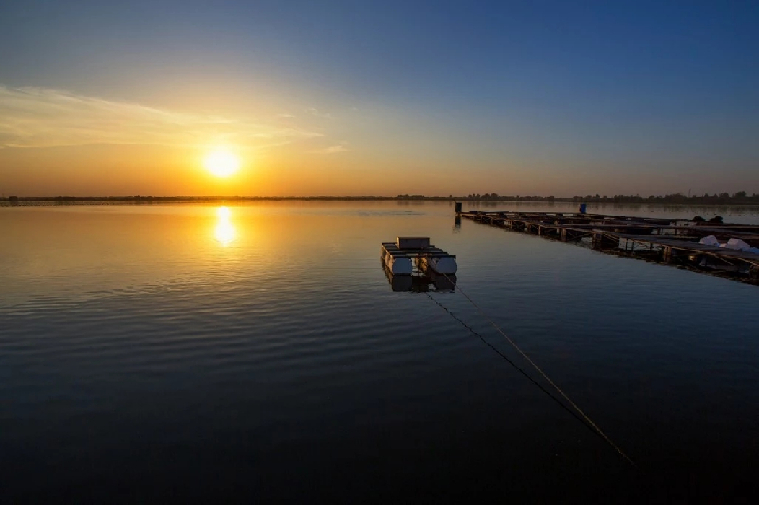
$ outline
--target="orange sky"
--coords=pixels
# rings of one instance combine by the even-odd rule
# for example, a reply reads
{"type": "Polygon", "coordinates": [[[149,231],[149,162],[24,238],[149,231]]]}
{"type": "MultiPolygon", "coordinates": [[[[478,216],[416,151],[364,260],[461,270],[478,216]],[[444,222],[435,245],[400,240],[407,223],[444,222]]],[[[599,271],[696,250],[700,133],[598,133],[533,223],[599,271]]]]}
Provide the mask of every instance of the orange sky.
{"type": "Polygon", "coordinates": [[[293,9],[280,2],[203,3],[196,8],[141,1],[61,8],[56,2],[10,3],[0,16],[0,47],[13,49],[0,52],[0,196],[157,196],[464,195],[475,193],[554,196],[759,191],[757,130],[759,126],[756,60],[756,23],[750,10],[707,8],[697,17],[683,18],[675,7],[670,18],[658,4],[648,11],[632,4],[598,3],[593,17],[565,2],[556,2],[555,25],[549,23],[543,6],[514,9],[501,1],[476,9],[417,3],[354,3],[350,6],[303,2],[293,9]],[[221,145],[240,156],[240,171],[228,178],[213,177],[202,160],[221,145]]]}
{"type": "Polygon", "coordinates": [[[434,125],[422,116],[411,116],[386,105],[363,110],[348,105],[335,113],[287,103],[277,107],[270,102],[263,108],[234,112],[233,104],[217,102],[213,113],[198,105],[176,104],[177,110],[132,102],[89,97],[52,89],[0,87],[0,104],[6,111],[4,129],[16,132],[15,138],[0,149],[0,193],[30,196],[215,195],[270,196],[344,195],[394,195],[405,192],[438,195],[515,190],[539,192],[551,191],[552,184],[530,175],[540,171],[539,161],[527,169],[509,161],[509,156],[478,155],[479,144],[461,147],[456,130],[447,125],[434,125]],[[220,146],[239,157],[240,169],[226,179],[214,176],[203,163],[205,157],[220,146]]]}
{"type": "Polygon", "coordinates": [[[565,139],[556,145],[536,143],[524,132],[504,143],[498,139],[514,128],[504,121],[504,131],[483,128],[452,111],[435,114],[390,104],[336,105],[325,111],[288,98],[270,98],[262,104],[236,102],[237,94],[204,102],[196,94],[182,98],[160,94],[147,103],[93,97],[48,88],[0,88],[0,194],[25,196],[226,195],[254,196],[367,195],[393,196],[398,194],[457,195],[492,192],[509,195],[657,194],[675,192],[753,191],[747,160],[723,158],[719,150],[693,161],[667,152],[621,159],[605,145],[593,152],[579,152],[565,139]],[[203,164],[203,158],[220,145],[236,153],[241,162],[238,172],[229,178],[214,177],[203,164]],[[715,166],[734,171],[729,180],[715,166]]]}

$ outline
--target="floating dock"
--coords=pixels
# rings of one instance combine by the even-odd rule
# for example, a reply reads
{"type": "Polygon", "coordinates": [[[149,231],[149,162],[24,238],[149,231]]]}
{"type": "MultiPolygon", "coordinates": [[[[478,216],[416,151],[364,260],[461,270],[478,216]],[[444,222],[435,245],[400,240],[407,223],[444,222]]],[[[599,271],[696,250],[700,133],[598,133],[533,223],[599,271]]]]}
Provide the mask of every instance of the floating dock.
{"type": "Polygon", "coordinates": [[[457,264],[454,256],[441,249],[431,245],[429,237],[397,237],[396,242],[382,242],[381,247],[381,259],[388,270],[393,276],[406,275],[412,275],[415,269],[419,271],[433,271],[439,274],[450,275],[455,274],[457,270],[457,264]]]}
{"type": "Polygon", "coordinates": [[[727,224],[681,219],[667,219],[599,214],[495,211],[468,211],[457,213],[457,217],[464,217],[479,223],[487,224],[514,231],[532,234],[565,242],[580,242],[588,244],[594,249],[607,253],[635,257],[679,266],[707,273],[715,273],[754,284],[759,284],[759,253],[699,243],[705,237],[712,236],[722,242],[738,238],[751,247],[759,247],[759,225],[747,225],[727,224]]]}

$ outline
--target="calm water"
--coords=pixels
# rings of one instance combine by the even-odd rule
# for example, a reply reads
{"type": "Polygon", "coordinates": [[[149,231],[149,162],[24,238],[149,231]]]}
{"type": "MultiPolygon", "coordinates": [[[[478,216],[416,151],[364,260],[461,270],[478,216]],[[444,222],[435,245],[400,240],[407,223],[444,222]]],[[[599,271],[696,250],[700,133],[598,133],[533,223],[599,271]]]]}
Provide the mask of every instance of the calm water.
{"type": "MultiPolygon", "coordinates": [[[[655,501],[754,496],[759,458],[759,293],[757,287],[649,263],[604,255],[591,250],[468,222],[454,228],[452,203],[377,203],[267,203],[229,207],[181,205],[36,207],[0,208],[0,501],[138,502],[176,500],[224,500],[368,502],[440,502],[472,499],[655,501]],[[467,292],[640,466],[636,471],[422,293],[393,292],[379,264],[379,244],[398,235],[424,235],[459,258],[458,291],[430,294],[512,359],[524,365],[506,342],[460,293],[467,292]]],[[[605,207],[607,213],[681,217],[724,215],[734,222],[759,222],[758,209],[675,208],[605,207]]],[[[574,206],[523,205],[519,208],[572,210],[574,206]]]]}

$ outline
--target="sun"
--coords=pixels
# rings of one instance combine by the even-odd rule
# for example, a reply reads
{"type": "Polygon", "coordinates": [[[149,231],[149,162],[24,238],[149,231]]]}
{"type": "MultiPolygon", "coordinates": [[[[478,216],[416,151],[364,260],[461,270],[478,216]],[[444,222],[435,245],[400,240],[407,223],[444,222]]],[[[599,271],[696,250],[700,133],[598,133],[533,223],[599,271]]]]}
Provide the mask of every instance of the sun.
{"type": "Polygon", "coordinates": [[[229,177],[238,171],[240,166],[240,160],[237,155],[226,149],[216,149],[208,154],[204,159],[204,166],[209,172],[218,177],[229,177]]]}

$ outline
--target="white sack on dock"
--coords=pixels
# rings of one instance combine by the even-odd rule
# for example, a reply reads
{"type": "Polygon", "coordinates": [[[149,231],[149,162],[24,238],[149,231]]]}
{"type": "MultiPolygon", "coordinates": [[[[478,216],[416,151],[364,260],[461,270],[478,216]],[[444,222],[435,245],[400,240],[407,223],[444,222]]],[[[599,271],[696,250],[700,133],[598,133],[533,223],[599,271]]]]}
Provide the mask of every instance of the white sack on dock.
{"type": "Polygon", "coordinates": [[[747,251],[752,248],[745,242],[739,239],[730,238],[727,243],[721,246],[722,247],[734,250],[743,251],[747,251]]]}
{"type": "Polygon", "coordinates": [[[710,236],[703,237],[699,242],[700,244],[714,246],[720,247],[721,245],[720,243],[714,235],[708,235],[710,236]]]}

